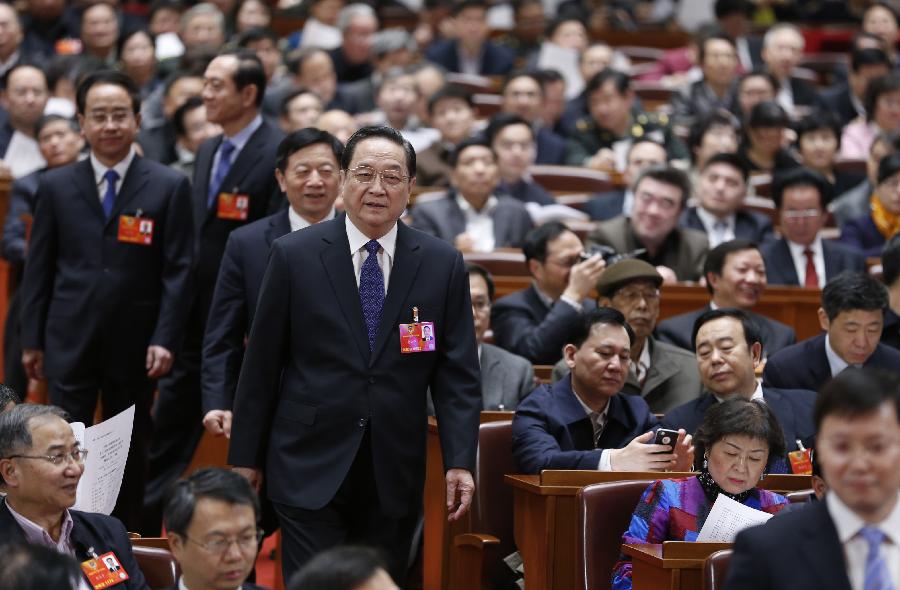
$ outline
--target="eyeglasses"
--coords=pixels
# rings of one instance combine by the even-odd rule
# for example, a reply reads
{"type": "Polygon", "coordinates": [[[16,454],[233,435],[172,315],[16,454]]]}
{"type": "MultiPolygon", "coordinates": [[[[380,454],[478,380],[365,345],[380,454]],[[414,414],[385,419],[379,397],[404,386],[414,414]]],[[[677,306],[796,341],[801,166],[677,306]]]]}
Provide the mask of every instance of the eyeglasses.
{"type": "Polygon", "coordinates": [[[255,552],[264,535],[262,530],[257,529],[253,531],[242,534],[236,537],[218,537],[205,542],[199,542],[185,535],[186,539],[212,554],[221,555],[228,551],[232,544],[235,542],[240,550],[248,552],[252,551],[255,552]]]}
{"type": "Polygon", "coordinates": [[[376,177],[380,176],[382,183],[387,186],[396,186],[408,180],[411,177],[400,174],[398,171],[391,170],[387,170],[379,172],[372,168],[365,166],[359,166],[359,167],[347,170],[352,174],[353,179],[358,183],[363,184],[371,184],[375,182],[376,177]]]}
{"type": "Polygon", "coordinates": [[[45,460],[55,466],[59,466],[70,457],[75,464],[82,464],[85,460],[88,454],[88,449],[76,449],[68,453],[60,453],[52,455],[25,455],[19,454],[6,457],[9,459],[20,458],[45,460]]]}
{"type": "Polygon", "coordinates": [[[799,220],[817,217],[821,215],[821,211],[818,209],[807,209],[805,210],[791,210],[783,211],[782,214],[783,218],[789,220],[799,220]]]}
{"type": "Polygon", "coordinates": [[[636,199],[646,206],[652,204],[656,204],[660,210],[668,212],[673,211],[679,207],[680,203],[665,197],[661,197],[645,192],[636,193],[636,199]]]}
{"type": "Polygon", "coordinates": [[[130,118],[134,115],[129,111],[115,111],[111,112],[93,111],[87,114],[87,118],[93,125],[102,125],[109,121],[118,126],[122,125],[130,118]]]}
{"type": "Polygon", "coordinates": [[[660,297],[660,292],[658,289],[646,290],[640,290],[636,289],[632,290],[627,290],[623,289],[615,293],[613,297],[616,297],[627,303],[635,303],[642,299],[648,303],[655,303],[659,301],[660,297]]]}

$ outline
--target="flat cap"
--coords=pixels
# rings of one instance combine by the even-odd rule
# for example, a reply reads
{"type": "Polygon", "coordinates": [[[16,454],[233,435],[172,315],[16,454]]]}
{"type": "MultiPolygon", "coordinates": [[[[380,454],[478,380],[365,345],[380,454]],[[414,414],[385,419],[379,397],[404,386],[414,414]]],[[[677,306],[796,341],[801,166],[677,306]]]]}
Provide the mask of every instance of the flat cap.
{"type": "Polygon", "coordinates": [[[658,288],[663,283],[663,278],[654,266],[640,259],[630,258],[620,261],[605,269],[597,283],[596,289],[601,296],[608,296],[624,284],[637,280],[648,280],[654,282],[658,288]]]}

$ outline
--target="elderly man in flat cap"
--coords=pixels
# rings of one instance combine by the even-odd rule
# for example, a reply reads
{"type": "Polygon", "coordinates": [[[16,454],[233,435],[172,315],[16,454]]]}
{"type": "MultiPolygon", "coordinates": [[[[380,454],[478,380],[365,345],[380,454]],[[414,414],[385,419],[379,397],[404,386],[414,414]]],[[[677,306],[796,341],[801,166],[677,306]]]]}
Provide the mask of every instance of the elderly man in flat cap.
{"type": "MultiPolygon", "coordinates": [[[[643,396],[653,413],[662,413],[700,396],[701,392],[701,383],[694,355],[684,349],[656,340],[652,335],[660,312],[660,287],[664,279],[651,264],[638,259],[625,259],[609,267],[601,276],[597,284],[598,306],[615,308],[623,314],[636,335],[630,351],[631,361],[623,393],[643,396]]],[[[569,370],[564,360],[556,364],[553,373],[553,381],[557,380],[568,374],[569,370]]]]}

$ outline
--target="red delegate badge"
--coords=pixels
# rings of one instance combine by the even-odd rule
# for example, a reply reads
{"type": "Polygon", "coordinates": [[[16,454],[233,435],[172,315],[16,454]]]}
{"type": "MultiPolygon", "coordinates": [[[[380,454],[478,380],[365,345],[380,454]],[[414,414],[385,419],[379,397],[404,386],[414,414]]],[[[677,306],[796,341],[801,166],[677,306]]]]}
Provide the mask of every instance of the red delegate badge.
{"type": "Polygon", "coordinates": [[[119,219],[118,241],[128,243],[144,245],[151,245],[153,236],[154,222],[151,218],[140,217],[140,211],[136,216],[121,215],[119,219]]]}
{"type": "Polygon", "coordinates": [[[93,557],[81,563],[81,567],[89,582],[95,590],[102,590],[119,584],[129,579],[128,574],[113,552],[111,551],[102,555],[93,557]]]}
{"type": "Polygon", "coordinates": [[[236,220],[244,221],[248,219],[249,209],[249,195],[233,193],[220,193],[218,197],[217,210],[217,215],[219,219],[236,220]]]}

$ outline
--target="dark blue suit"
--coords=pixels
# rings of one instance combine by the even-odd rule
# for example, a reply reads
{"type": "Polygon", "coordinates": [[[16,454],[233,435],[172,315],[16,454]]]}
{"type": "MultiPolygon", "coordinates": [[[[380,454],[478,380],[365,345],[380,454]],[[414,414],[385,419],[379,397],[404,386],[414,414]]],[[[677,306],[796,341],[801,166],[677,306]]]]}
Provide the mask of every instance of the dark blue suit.
{"type": "MultiPolygon", "coordinates": [[[[708,306],[698,310],[670,317],[662,321],[657,325],[656,332],[659,339],[693,352],[690,341],[694,323],[699,316],[710,309],[708,306]]],[[[752,312],[747,312],[759,329],[765,355],[769,356],[786,347],[795,343],[796,337],[794,329],[782,323],[752,312]]]]}
{"type": "Polygon", "coordinates": [[[829,513],[826,502],[811,502],[796,510],[785,511],[763,525],[747,529],[737,535],[724,590],[755,590],[763,588],[767,590],[851,590],[843,549],[834,522],[829,513]]]}
{"type": "Polygon", "coordinates": [[[235,397],[229,464],[263,469],[269,493],[282,522],[287,576],[313,554],[331,545],[366,537],[391,552],[395,566],[408,557],[409,543],[421,504],[425,471],[426,391],[430,389],[439,424],[444,469],[474,469],[481,399],[478,365],[467,278],[462,255],[449,244],[398,223],[396,248],[374,348],[370,351],[344,218],[323,222],[275,240],[262,285],[235,397]],[[421,321],[433,321],[437,351],[411,354],[401,354],[399,324],[410,322],[416,306],[421,321]],[[320,515],[345,510],[364,510],[358,521],[323,526],[320,515]],[[411,521],[407,536],[403,521],[411,521]],[[310,518],[321,526],[310,527],[310,518]]]}
{"type": "MultiPolygon", "coordinates": [[[[765,262],[768,284],[800,286],[799,280],[786,238],[782,238],[763,245],[760,249],[765,262]]],[[[862,272],[866,270],[866,264],[865,257],[856,250],[830,240],[822,240],[822,246],[826,277],[826,282],[844,271],[862,272]]]]}
{"type": "Polygon", "coordinates": [[[50,384],[50,400],[70,412],[73,420],[93,424],[98,389],[102,392],[104,420],[136,404],[131,450],[116,513],[129,527],[136,527],[140,514],[150,432],[150,408],[154,383],[147,378],[146,358],[148,345],[158,345],[176,353],[188,314],[182,299],[189,287],[193,242],[189,182],[183,175],[153,161],[136,155],[124,176],[109,219],[104,216],[92,164],[89,159],[45,172],[39,179],[38,196],[22,291],[22,344],[24,348],[45,351],[44,370],[50,384]],[[151,245],[120,242],[117,238],[120,216],[137,214],[154,221],[151,245]]]}
{"type": "Polygon", "coordinates": [[[177,353],[171,373],[160,381],[159,393],[154,409],[154,433],[150,467],[150,482],[148,486],[142,531],[150,536],[159,534],[162,509],[162,498],[169,486],[186,468],[202,435],[201,394],[200,374],[203,339],[219,268],[229,234],[235,229],[265,216],[284,202],[274,175],[275,152],[283,136],[277,128],[264,121],[234,158],[228,173],[222,183],[220,191],[246,194],[250,197],[247,221],[220,219],[217,215],[217,203],[208,206],[208,191],[215,154],[223,140],[222,135],[206,140],[198,149],[195,165],[191,201],[193,208],[195,251],[191,291],[182,293],[182,306],[190,311],[184,338],[177,353]]]}
{"type": "MultiPolygon", "coordinates": [[[[796,440],[801,440],[806,447],[811,447],[816,432],[812,414],[816,396],[815,392],[807,390],[785,390],[763,387],[763,395],[766,405],[772,410],[782,428],[787,451],[797,450],[796,440]]],[[[666,413],[659,425],[663,428],[676,429],[683,428],[690,434],[694,434],[702,422],[706,411],[718,401],[711,393],[706,393],[701,397],[686,403],[666,413]]]]}
{"type": "Polygon", "coordinates": [[[512,450],[521,471],[528,474],[538,474],[544,469],[583,470],[597,470],[603,449],[617,449],[626,446],[631,440],[655,427],[658,422],[641,396],[617,394],[610,398],[606,424],[596,449],[594,444],[592,423],[572,389],[570,374],[551,386],[541,385],[519,403],[512,425],[512,450]]]}
{"type": "Polygon", "coordinates": [[[237,229],[231,233],[227,242],[210,310],[210,321],[204,340],[201,382],[203,393],[203,413],[218,409],[231,409],[243,355],[245,337],[252,323],[271,245],[278,238],[291,232],[287,209],[237,229]]]}
{"type": "Polygon", "coordinates": [[[623,188],[606,192],[594,194],[591,199],[586,202],[583,207],[583,211],[589,215],[592,220],[596,220],[605,221],[622,215],[626,192],[623,188]]]}
{"type": "MultiPolygon", "coordinates": [[[[502,76],[507,74],[514,68],[515,54],[507,48],[488,40],[486,40],[484,46],[478,73],[483,76],[502,76]]],[[[429,46],[425,53],[427,60],[440,65],[450,72],[461,72],[458,50],[458,43],[454,38],[438,41],[429,46]]]]}
{"type": "Polygon", "coordinates": [[[885,237],[879,231],[870,215],[867,215],[849,220],[841,226],[841,234],[840,241],[844,244],[857,250],[867,257],[880,257],[886,241],[885,237]]]}
{"type": "Polygon", "coordinates": [[[556,202],[552,195],[542,186],[533,181],[527,181],[522,180],[512,185],[502,182],[497,186],[497,191],[504,193],[524,203],[533,202],[542,205],[554,204],[556,202]]]}
{"type": "MultiPolygon", "coordinates": [[[[764,385],[785,389],[803,389],[818,391],[823,384],[832,377],[831,370],[826,354],[825,341],[827,334],[823,333],[786,348],[768,359],[763,375],[764,385]]],[[[874,353],[864,362],[864,367],[886,369],[896,372],[900,366],[900,351],[878,343],[874,353]]]]}
{"type": "MultiPolygon", "coordinates": [[[[97,556],[112,551],[129,576],[128,580],[113,587],[119,590],[148,590],[148,585],[133,555],[131,542],[123,524],[115,518],[101,514],[83,512],[75,510],[69,510],[73,523],[71,538],[75,551],[75,558],[79,563],[86,560],[90,557],[88,552],[92,547],[97,556]]],[[[10,512],[5,502],[0,501],[0,538],[4,541],[25,542],[24,533],[10,512]]],[[[86,584],[90,587],[85,577],[86,584]]]]}
{"type": "MultiPolygon", "coordinates": [[[[735,224],[734,231],[736,239],[748,240],[760,244],[772,239],[773,235],[772,220],[768,217],[758,212],[738,210],[735,215],[735,224]]],[[[683,212],[679,222],[679,226],[695,229],[705,233],[706,229],[697,212],[697,207],[689,207],[683,212]]]]}
{"type": "Polygon", "coordinates": [[[536,134],[536,145],[537,151],[535,163],[540,164],[546,164],[559,165],[563,164],[565,160],[566,140],[561,137],[546,127],[541,127],[536,134]]]}
{"type": "MultiPolygon", "coordinates": [[[[562,349],[569,340],[570,333],[581,319],[581,314],[572,306],[560,300],[555,302],[549,307],[541,299],[533,285],[527,289],[510,294],[497,300],[492,307],[491,322],[494,333],[495,343],[502,348],[526,358],[534,364],[555,364],[562,356],[562,349]]],[[[586,300],[582,302],[584,310],[593,308],[596,304],[590,300],[586,300]]]]}

